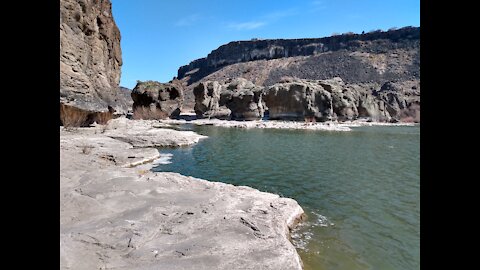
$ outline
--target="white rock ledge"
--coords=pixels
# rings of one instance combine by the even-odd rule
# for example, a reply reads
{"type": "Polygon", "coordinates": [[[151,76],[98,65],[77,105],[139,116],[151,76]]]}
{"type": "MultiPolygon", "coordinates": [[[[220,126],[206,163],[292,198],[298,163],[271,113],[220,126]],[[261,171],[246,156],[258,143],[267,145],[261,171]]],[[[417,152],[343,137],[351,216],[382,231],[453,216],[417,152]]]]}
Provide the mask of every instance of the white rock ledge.
{"type": "Polygon", "coordinates": [[[186,124],[188,123],[199,126],[208,125],[220,127],[239,128],[247,128],[245,129],[254,128],[277,129],[297,129],[308,130],[331,131],[352,131],[351,127],[370,126],[415,126],[415,123],[395,123],[373,122],[369,122],[361,120],[340,122],[324,122],[308,123],[296,121],[266,120],[242,121],[225,120],[215,119],[197,119],[188,121],[184,120],[170,119],[165,119],[158,121],[164,125],[173,125],[186,124]]]}
{"type": "Polygon", "coordinates": [[[324,123],[308,123],[293,121],[262,120],[246,121],[237,121],[214,119],[200,119],[188,121],[184,120],[168,119],[160,120],[161,123],[166,124],[174,125],[190,123],[196,125],[209,125],[221,127],[240,128],[247,128],[245,129],[254,128],[277,129],[295,129],[310,130],[333,131],[351,131],[350,127],[344,125],[332,122],[324,123]]]}
{"type": "Polygon", "coordinates": [[[305,214],[295,200],[264,192],[248,187],[208,181],[173,173],[157,173],[149,171],[152,163],[130,167],[159,157],[158,151],[145,145],[168,145],[173,146],[193,143],[203,137],[192,132],[175,131],[152,127],[159,122],[121,120],[115,119],[107,127],[81,128],[71,131],[61,128],[60,151],[61,164],[60,177],[60,263],[61,269],[281,269],[302,269],[301,259],[289,239],[289,232],[305,214]],[[168,140],[161,136],[174,136],[168,140]]]}

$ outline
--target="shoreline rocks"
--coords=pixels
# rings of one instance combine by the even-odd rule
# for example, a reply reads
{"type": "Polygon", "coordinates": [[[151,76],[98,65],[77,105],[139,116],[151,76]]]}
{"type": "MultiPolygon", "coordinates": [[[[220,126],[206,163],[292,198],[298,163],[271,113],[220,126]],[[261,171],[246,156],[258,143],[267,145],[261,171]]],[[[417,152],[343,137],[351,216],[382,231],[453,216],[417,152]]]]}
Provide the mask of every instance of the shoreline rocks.
{"type": "Polygon", "coordinates": [[[149,136],[155,145],[181,145],[182,142],[173,140],[182,136],[186,138],[205,137],[194,133],[163,129],[166,125],[155,121],[119,119],[110,120],[107,126],[98,125],[93,127],[70,130],[60,127],[60,269],[76,268],[85,269],[113,268],[118,269],[152,269],[160,267],[164,269],[302,269],[301,259],[289,239],[289,232],[304,215],[302,208],[293,199],[281,198],[277,195],[258,191],[253,188],[209,181],[167,172],[150,172],[153,163],[136,165],[163,156],[156,149],[147,147],[144,143],[139,144],[140,148],[117,138],[124,134],[134,142],[143,141],[142,137],[149,136]],[[172,140],[165,138],[168,133],[172,140]]]}
{"type": "Polygon", "coordinates": [[[215,119],[205,119],[187,120],[167,119],[160,121],[161,123],[171,125],[191,124],[201,126],[211,126],[231,128],[244,128],[248,129],[252,128],[279,129],[315,130],[322,131],[351,131],[351,127],[368,126],[415,126],[415,123],[394,123],[374,122],[370,122],[365,119],[352,121],[338,122],[328,121],[330,122],[321,122],[311,123],[295,121],[267,120],[243,121],[234,121],[215,119]]]}
{"type": "Polygon", "coordinates": [[[264,117],[265,106],[263,100],[262,100],[264,88],[256,85],[249,81],[243,78],[236,78],[224,86],[224,89],[221,93],[221,104],[224,104],[231,111],[230,120],[258,120],[264,117]]]}
{"type": "Polygon", "coordinates": [[[220,107],[220,95],[222,90],[222,86],[216,81],[207,81],[199,84],[194,88],[193,93],[195,97],[195,103],[194,110],[198,118],[210,118],[212,117],[222,119],[228,119],[231,113],[231,111],[225,107],[220,107]]]}
{"type": "Polygon", "coordinates": [[[265,107],[262,97],[264,88],[255,85],[251,82],[242,78],[237,78],[221,84],[216,81],[207,81],[199,84],[194,88],[193,92],[195,96],[195,104],[194,108],[197,118],[215,118],[229,120],[255,120],[262,119],[264,115],[265,107]]]}
{"type": "MultiPolygon", "coordinates": [[[[299,68],[308,73],[321,73],[316,76],[322,75],[330,77],[333,72],[345,73],[342,79],[349,81],[349,77],[366,77],[358,71],[349,72],[348,68],[339,65],[337,57],[328,58],[330,54],[338,57],[338,53],[344,52],[348,55],[350,53],[364,54],[377,56],[396,49],[411,50],[418,50],[420,37],[420,27],[405,27],[400,29],[383,32],[379,31],[362,34],[349,33],[327,37],[319,38],[287,39],[256,39],[241,41],[233,41],[223,45],[210,52],[206,57],[194,60],[188,64],[180,67],[177,73],[178,79],[187,79],[189,85],[197,82],[215,72],[232,65],[246,63],[287,59],[294,57],[315,57],[320,56],[319,60],[315,59],[313,67],[309,65],[299,68]],[[326,66],[322,66],[322,62],[327,62],[326,66]]],[[[377,62],[377,68],[372,75],[367,77],[376,79],[383,76],[385,72],[377,62]]],[[[418,69],[416,65],[411,71],[401,75],[405,77],[416,73],[418,69]]],[[[293,67],[285,73],[296,71],[293,67]]],[[[347,59],[352,64],[356,64],[352,59],[347,59]]],[[[232,77],[233,70],[226,77],[232,77]]],[[[316,79],[323,79],[310,76],[307,78],[316,79]]],[[[394,58],[400,58],[397,54],[394,58]]],[[[241,73],[240,69],[235,73],[241,73]]],[[[370,65],[363,65],[362,68],[370,65]]]]}
{"type": "Polygon", "coordinates": [[[367,118],[375,122],[420,122],[420,84],[418,80],[404,81],[390,81],[380,86],[374,83],[366,84],[346,84],[339,76],[326,80],[311,80],[290,78],[266,88],[258,86],[243,78],[229,80],[222,84],[216,81],[208,81],[197,85],[194,92],[196,98],[195,111],[198,118],[216,118],[226,120],[259,120],[265,118],[273,120],[286,120],[316,122],[335,121],[351,121],[362,118],[367,118]]]}
{"type": "Polygon", "coordinates": [[[325,90],[321,85],[308,81],[298,81],[276,84],[268,88],[265,93],[265,100],[266,104],[269,109],[269,119],[276,120],[302,120],[314,117],[323,121],[332,120],[333,111],[332,104],[332,98],[331,93],[325,90]]]}
{"type": "Polygon", "coordinates": [[[382,85],[377,92],[374,85],[345,84],[341,78],[336,77],[328,80],[311,80],[295,79],[288,82],[278,83],[268,88],[265,93],[265,101],[269,111],[270,119],[288,120],[315,119],[322,122],[331,120],[350,121],[366,117],[376,122],[420,122],[420,93],[418,81],[388,82],[382,85]]]}
{"type": "Polygon", "coordinates": [[[132,109],[133,107],[133,115],[134,119],[163,119],[168,117],[173,118],[178,117],[181,111],[184,97],[183,96],[183,89],[177,85],[170,83],[161,83],[154,81],[147,81],[143,82],[139,81],[131,93],[131,95],[133,102],[132,109]]]}

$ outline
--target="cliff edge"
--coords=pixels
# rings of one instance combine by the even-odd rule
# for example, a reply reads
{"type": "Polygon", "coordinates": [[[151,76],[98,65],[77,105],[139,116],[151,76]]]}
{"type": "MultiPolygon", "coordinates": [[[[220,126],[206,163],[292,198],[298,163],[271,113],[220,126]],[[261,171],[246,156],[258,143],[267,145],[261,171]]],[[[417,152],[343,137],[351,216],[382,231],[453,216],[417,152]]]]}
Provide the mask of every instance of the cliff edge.
{"type": "Polygon", "coordinates": [[[120,43],[120,32],[113,18],[110,0],[60,0],[60,89],[61,119],[68,120],[67,114],[83,114],[85,122],[87,117],[95,118],[95,113],[107,112],[126,113],[128,103],[119,88],[122,62],[120,43]]]}

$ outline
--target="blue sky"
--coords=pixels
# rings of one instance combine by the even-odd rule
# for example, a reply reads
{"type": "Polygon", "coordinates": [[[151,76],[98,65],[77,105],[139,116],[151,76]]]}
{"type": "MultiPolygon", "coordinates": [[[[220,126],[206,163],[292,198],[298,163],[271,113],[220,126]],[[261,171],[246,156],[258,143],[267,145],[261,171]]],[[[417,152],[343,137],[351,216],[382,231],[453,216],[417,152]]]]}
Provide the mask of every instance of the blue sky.
{"type": "Polygon", "coordinates": [[[240,1],[228,0],[111,0],[114,18],[120,30],[123,65],[120,85],[133,89],[137,80],[152,80],[167,82],[177,75],[178,68],[198,58],[204,57],[213,50],[226,43],[238,40],[249,40],[253,38],[308,38],[329,36],[333,33],[359,32],[379,29],[386,30],[393,27],[420,26],[420,0],[289,0],[244,0],[240,1]]]}

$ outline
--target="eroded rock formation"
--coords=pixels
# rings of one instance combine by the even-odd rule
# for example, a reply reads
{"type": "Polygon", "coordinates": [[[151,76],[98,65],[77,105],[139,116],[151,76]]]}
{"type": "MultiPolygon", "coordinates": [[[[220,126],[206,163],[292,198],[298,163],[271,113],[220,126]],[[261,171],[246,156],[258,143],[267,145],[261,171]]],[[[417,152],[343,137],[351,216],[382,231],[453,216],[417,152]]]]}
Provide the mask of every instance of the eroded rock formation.
{"type": "Polygon", "coordinates": [[[314,118],[320,121],[333,120],[344,121],[357,119],[361,117],[368,118],[373,121],[390,122],[420,122],[420,90],[419,82],[415,80],[399,82],[387,82],[380,87],[374,84],[345,84],[341,78],[336,77],[328,80],[302,80],[298,79],[273,85],[266,90],[264,99],[269,110],[269,119],[298,120],[314,118]]]}
{"type": "Polygon", "coordinates": [[[193,93],[195,97],[195,104],[194,109],[197,117],[202,118],[209,118],[213,117],[221,119],[228,119],[230,115],[231,111],[225,107],[220,107],[220,95],[222,90],[222,86],[216,81],[207,81],[197,85],[193,90],[193,93]]]}
{"type": "Polygon", "coordinates": [[[302,120],[307,117],[315,117],[324,120],[331,120],[333,114],[332,105],[332,98],[331,93],[327,91],[319,84],[313,81],[299,80],[290,82],[276,84],[268,88],[265,94],[265,100],[266,104],[269,109],[269,118],[274,120],[278,119],[287,120],[302,120]]]}
{"type": "MultiPolygon", "coordinates": [[[[60,0],[60,101],[64,106],[75,107],[70,111],[76,111],[80,110],[95,117],[96,113],[107,112],[114,112],[118,114],[126,113],[127,107],[127,101],[119,89],[119,85],[122,61],[120,45],[120,32],[113,19],[110,0],[97,1],[93,0],[60,0]]],[[[69,118],[61,111],[62,122],[69,118]]]]}
{"type": "Polygon", "coordinates": [[[221,95],[220,104],[226,106],[231,112],[230,118],[233,120],[257,120],[263,118],[265,109],[263,100],[262,99],[264,87],[257,86],[250,81],[243,78],[238,78],[224,86],[221,95]]]}
{"type": "Polygon", "coordinates": [[[222,84],[231,79],[241,77],[251,81],[257,85],[267,87],[279,82],[286,76],[314,80],[325,80],[335,77],[340,77],[347,84],[366,84],[373,83],[381,85],[389,81],[399,81],[420,80],[420,27],[405,27],[397,30],[378,31],[362,34],[346,34],[321,38],[256,40],[230,42],[211,52],[207,57],[193,61],[188,65],[180,67],[178,71],[178,76],[186,85],[186,107],[193,107],[193,96],[191,92],[196,83],[208,81],[217,81],[222,84]]]}
{"type": "Polygon", "coordinates": [[[196,102],[194,108],[198,118],[210,118],[212,117],[221,119],[242,120],[257,120],[263,118],[265,109],[262,97],[264,88],[257,86],[250,81],[243,78],[237,78],[233,80],[230,80],[223,84],[216,81],[209,81],[198,84],[194,89],[195,100],[196,102]]]}
{"type": "Polygon", "coordinates": [[[169,117],[173,118],[178,116],[182,108],[183,100],[183,91],[180,86],[170,83],[161,83],[154,81],[149,81],[141,82],[139,81],[133,90],[131,94],[133,101],[133,117],[136,119],[163,119],[169,117]]]}
{"type": "Polygon", "coordinates": [[[378,91],[374,92],[384,105],[385,114],[387,114],[395,120],[420,122],[420,82],[416,81],[404,81],[402,82],[386,82],[378,91]]]}

